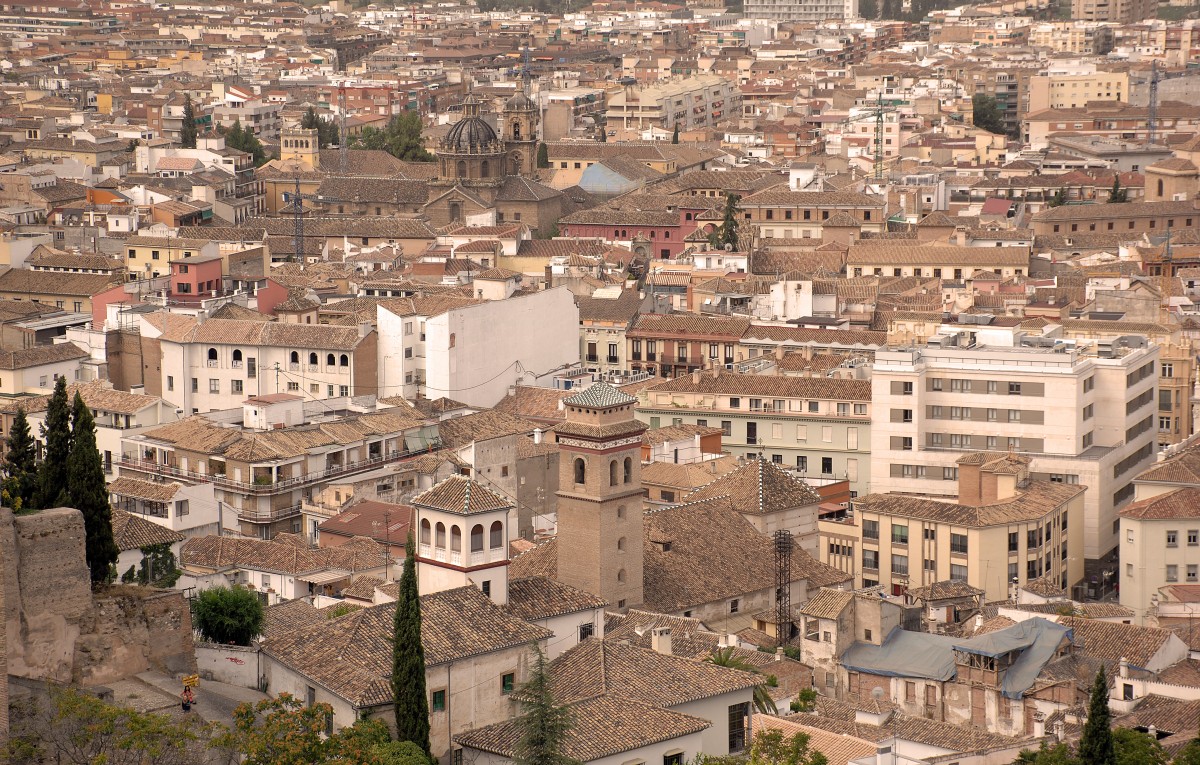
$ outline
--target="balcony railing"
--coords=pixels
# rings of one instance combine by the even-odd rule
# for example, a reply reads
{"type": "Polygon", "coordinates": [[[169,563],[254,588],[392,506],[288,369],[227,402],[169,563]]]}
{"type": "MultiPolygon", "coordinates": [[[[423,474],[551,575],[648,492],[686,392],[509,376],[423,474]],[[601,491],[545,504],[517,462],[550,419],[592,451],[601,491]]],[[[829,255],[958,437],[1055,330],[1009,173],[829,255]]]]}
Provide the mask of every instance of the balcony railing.
{"type": "Polygon", "coordinates": [[[240,520],[244,520],[252,522],[267,522],[280,520],[297,515],[301,512],[301,505],[297,504],[279,508],[271,508],[265,511],[261,511],[257,509],[236,509],[240,520]]]}
{"type": "Polygon", "coordinates": [[[616,356],[606,356],[606,362],[610,364],[614,364],[619,363],[619,358],[616,356]]]}
{"type": "Polygon", "coordinates": [[[172,465],[122,456],[118,464],[124,469],[180,478],[191,482],[210,483],[222,488],[258,494],[269,494],[290,490],[312,483],[366,470],[427,452],[428,448],[409,451],[394,451],[384,455],[330,467],[324,470],[274,481],[269,480],[248,482],[231,479],[224,475],[208,474],[182,470],[172,465]]]}
{"type": "Polygon", "coordinates": [[[599,357],[595,354],[587,354],[585,358],[587,362],[597,362],[599,357]]]}

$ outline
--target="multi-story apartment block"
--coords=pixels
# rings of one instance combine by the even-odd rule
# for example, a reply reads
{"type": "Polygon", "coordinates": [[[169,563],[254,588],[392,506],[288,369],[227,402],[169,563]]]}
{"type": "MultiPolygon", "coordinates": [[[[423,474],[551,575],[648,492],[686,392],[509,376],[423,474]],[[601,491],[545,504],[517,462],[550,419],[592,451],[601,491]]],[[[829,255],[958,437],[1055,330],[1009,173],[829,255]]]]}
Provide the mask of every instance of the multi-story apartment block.
{"type": "Polygon", "coordinates": [[[749,0],[745,7],[746,18],[772,20],[782,22],[816,22],[849,19],[858,15],[858,0],[749,0]]]}
{"type": "Polygon", "coordinates": [[[652,428],[681,424],[721,427],[724,447],[736,457],[767,459],[809,477],[848,479],[853,494],[866,494],[871,484],[870,433],[871,383],[859,380],[737,374],[715,369],[686,374],[640,392],[636,416],[652,428]]]}
{"type": "Polygon", "coordinates": [[[1080,550],[1082,545],[1085,486],[1030,479],[1029,457],[991,452],[973,452],[956,459],[958,495],[956,503],[900,494],[873,494],[853,500],[849,516],[819,521],[822,561],[855,576],[855,587],[881,586],[895,596],[914,588],[948,580],[964,582],[984,591],[987,602],[1009,598],[1010,586],[1044,577],[1065,588],[1083,579],[1084,563],[1080,550]]]}
{"type": "Polygon", "coordinates": [[[712,365],[727,366],[735,362],[735,348],[750,325],[749,319],[699,316],[692,314],[644,314],[639,317],[633,327],[625,332],[628,345],[627,357],[630,370],[636,372],[645,371],[665,377],[680,376],[712,365]]]}
{"type": "Polygon", "coordinates": [[[1035,235],[1089,233],[1117,233],[1134,237],[1164,235],[1169,229],[1192,228],[1200,221],[1200,200],[1185,200],[1176,201],[1157,201],[1132,204],[1108,203],[1085,205],[1066,205],[1043,210],[1031,217],[1031,226],[1035,235]]]}
{"type": "Polygon", "coordinates": [[[1057,62],[1029,79],[1029,112],[1036,112],[1048,109],[1064,109],[1085,108],[1090,101],[1128,101],[1129,91],[1129,72],[1124,70],[1110,71],[1097,68],[1095,63],[1075,62],[1057,62]]]}
{"type": "Polygon", "coordinates": [[[1110,22],[1120,24],[1128,24],[1154,17],[1158,6],[1154,0],[1072,0],[1071,15],[1072,20],[1088,22],[1110,22]]]}
{"type": "Polygon", "coordinates": [[[897,241],[885,240],[877,245],[873,239],[871,244],[852,245],[847,256],[847,274],[852,277],[873,276],[905,276],[930,277],[960,281],[981,270],[992,272],[1004,278],[1026,275],[1029,266],[1030,248],[1026,246],[985,248],[922,243],[915,240],[897,241]]]}
{"type": "Polygon", "coordinates": [[[821,238],[824,228],[832,226],[851,226],[866,231],[884,231],[886,206],[882,198],[855,192],[811,192],[768,189],[743,198],[737,203],[744,216],[744,225],[752,229],[758,237],[773,238],[821,238]]]}
{"type": "Polygon", "coordinates": [[[1029,44],[1034,47],[1049,48],[1057,52],[1084,55],[1105,55],[1113,48],[1114,38],[1112,27],[1100,23],[1079,21],[1061,21],[1059,22],[1043,22],[1032,25],[1029,31],[1029,44]]]}
{"type": "Polygon", "coordinates": [[[160,396],[191,414],[234,408],[253,395],[292,394],[308,401],[377,393],[377,332],[368,324],[356,326],[314,325],[227,319],[207,319],[169,312],[141,316],[143,379],[148,394],[160,396]]]}
{"type": "Polygon", "coordinates": [[[122,439],[119,471],[121,478],[169,480],[185,485],[212,484],[221,513],[235,514],[243,535],[271,540],[279,532],[300,533],[302,503],[328,484],[427,451],[437,432],[403,408],[363,412],[360,406],[353,410],[349,399],[305,403],[300,396],[283,393],[248,397],[240,407],[206,415],[195,416],[122,439]]]}
{"type": "Polygon", "coordinates": [[[698,75],[639,87],[630,86],[610,96],[607,103],[606,123],[610,128],[619,127],[628,130],[642,130],[655,127],[671,130],[677,125],[683,130],[713,126],[728,116],[741,114],[741,95],[736,83],[716,75],[698,75]]]}
{"type": "Polygon", "coordinates": [[[626,333],[636,320],[641,301],[638,291],[611,287],[598,291],[591,296],[581,296],[576,298],[580,316],[580,331],[581,357],[586,368],[604,373],[628,370],[627,342],[626,333]]]}
{"type": "Polygon", "coordinates": [[[1005,451],[1030,456],[1033,479],[1087,486],[1082,554],[1089,560],[1103,560],[1116,546],[1117,511],[1134,497],[1133,477],[1154,457],[1158,349],[1137,337],[1128,345],[1032,338],[1012,329],[965,324],[946,327],[924,347],[877,352],[872,376],[874,415],[872,424],[873,490],[950,497],[957,491],[958,457],[969,451],[1005,451]]]}

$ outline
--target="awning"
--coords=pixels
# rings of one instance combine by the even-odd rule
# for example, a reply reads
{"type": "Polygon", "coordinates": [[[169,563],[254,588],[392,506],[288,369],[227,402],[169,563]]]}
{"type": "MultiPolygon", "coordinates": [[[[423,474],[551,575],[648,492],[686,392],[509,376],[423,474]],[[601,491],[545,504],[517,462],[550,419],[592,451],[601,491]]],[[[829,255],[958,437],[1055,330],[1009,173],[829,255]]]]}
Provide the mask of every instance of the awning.
{"type": "Polygon", "coordinates": [[[310,574],[298,575],[297,579],[315,584],[327,584],[350,577],[350,572],[342,570],[324,570],[310,574]]]}

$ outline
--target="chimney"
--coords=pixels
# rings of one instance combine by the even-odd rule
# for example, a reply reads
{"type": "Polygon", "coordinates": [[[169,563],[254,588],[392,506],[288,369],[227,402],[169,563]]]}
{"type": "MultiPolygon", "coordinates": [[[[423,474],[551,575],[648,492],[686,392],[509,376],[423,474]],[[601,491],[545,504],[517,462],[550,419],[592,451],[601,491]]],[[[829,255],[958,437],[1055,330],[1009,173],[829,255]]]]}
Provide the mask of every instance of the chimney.
{"type": "Polygon", "coordinates": [[[541,428],[535,428],[533,432],[533,439],[535,444],[541,444],[543,439],[543,432],[541,428]]]}
{"type": "Polygon", "coordinates": [[[981,485],[982,479],[980,465],[976,464],[958,464],[959,487],[958,504],[966,506],[977,507],[982,504],[982,489],[981,485]]]}
{"type": "Polygon", "coordinates": [[[693,384],[698,385],[701,379],[701,374],[702,374],[700,370],[694,370],[691,374],[693,384]]]}
{"type": "Polygon", "coordinates": [[[1121,657],[1120,662],[1120,677],[1124,678],[1128,678],[1129,674],[1129,660],[1125,657],[1121,657]]]}
{"type": "Polygon", "coordinates": [[[958,246],[963,247],[967,246],[967,233],[966,228],[961,226],[955,228],[955,241],[958,246]]]}
{"type": "Polygon", "coordinates": [[[673,655],[672,638],[671,627],[655,627],[651,633],[651,643],[653,651],[666,655],[673,655]]]}
{"type": "Polygon", "coordinates": [[[785,656],[783,645],[776,648],[774,660],[778,662],[778,661],[782,661],[785,656]]]}
{"type": "Polygon", "coordinates": [[[711,375],[715,380],[719,376],[721,368],[719,364],[714,364],[711,371],[711,375]]]}

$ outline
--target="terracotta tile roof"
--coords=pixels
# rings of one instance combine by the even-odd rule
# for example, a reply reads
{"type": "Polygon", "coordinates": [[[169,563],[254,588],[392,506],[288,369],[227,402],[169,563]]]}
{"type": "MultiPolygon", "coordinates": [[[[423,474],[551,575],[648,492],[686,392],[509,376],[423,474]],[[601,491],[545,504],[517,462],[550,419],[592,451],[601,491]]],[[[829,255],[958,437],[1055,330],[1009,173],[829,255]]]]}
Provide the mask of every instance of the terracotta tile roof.
{"type": "Polygon", "coordinates": [[[589,638],[550,662],[551,691],[561,704],[605,695],[659,707],[670,707],[754,687],[759,680],[754,674],[694,659],[660,653],[652,650],[611,641],[589,638]]]}
{"type": "Polygon", "coordinates": [[[878,749],[876,742],[844,734],[835,733],[799,723],[792,720],[765,715],[756,717],[756,730],[778,730],[786,736],[801,734],[807,736],[810,751],[820,752],[828,765],[847,765],[853,761],[875,756],[878,749]]]}
{"type": "Polygon", "coordinates": [[[320,184],[316,194],[327,199],[317,199],[317,204],[358,203],[387,203],[424,204],[430,194],[426,181],[394,178],[370,177],[326,177],[320,184]]]}
{"type": "Polygon", "coordinates": [[[121,476],[108,483],[108,493],[115,495],[159,502],[170,502],[181,487],[179,483],[162,483],[121,476]]]}
{"type": "Polygon", "coordinates": [[[636,318],[642,301],[641,297],[636,290],[624,290],[619,297],[614,299],[583,296],[576,296],[576,303],[579,309],[581,323],[592,322],[610,322],[628,325],[636,318]]]}
{"type": "Polygon", "coordinates": [[[318,527],[321,533],[328,533],[343,537],[369,537],[385,545],[389,540],[393,544],[403,543],[409,532],[412,514],[412,507],[373,500],[357,500],[336,515],[320,523],[318,527]]]}
{"type": "Polygon", "coordinates": [[[850,246],[847,257],[847,266],[884,264],[897,265],[942,266],[948,264],[968,266],[1015,266],[1025,268],[1029,265],[1030,255],[1028,249],[1021,247],[962,247],[950,245],[933,246],[923,242],[918,246],[897,243],[893,239],[867,244],[855,244],[850,246]]]}
{"type": "Polygon", "coordinates": [[[799,612],[804,615],[827,619],[836,619],[854,599],[854,592],[828,588],[823,588],[800,608],[799,612]]]}
{"type": "Polygon", "coordinates": [[[371,576],[364,576],[356,578],[350,586],[343,588],[341,593],[343,597],[369,601],[373,601],[376,587],[385,583],[382,578],[371,576]]]}
{"type": "MultiPolygon", "coordinates": [[[[663,382],[651,389],[651,394],[663,392],[686,392],[723,395],[816,399],[832,399],[846,402],[857,401],[869,401],[871,397],[871,382],[866,380],[861,380],[782,376],[768,376],[721,372],[716,376],[706,373],[701,373],[699,381],[693,381],[692,375],[683,375],[663,382]]],[[[654,405],[644,403],[641,408],[654,405]]]]}
{"type": "Polygon", "coordinates": [[[475,442],[531,433],[537,427],[529,421],[506,412],[493,409],[444,420],[438,423],[438,431],[441,442],[447,448],[457,448],[475,442]]]}
{"type": "MultiPolygon", "coordinates": [[[[77,391],[86,403],[94,411],[133,415],[162,401],[159,397],[116,390],[104,381],[98,380],[68,385],[67,394],[71,401],[77,391]]],[[[14,411],[19,407],[24,409],[27,413],[45,411],[52,395],[31,397],[0,403],[0,411],[14,411]]]]}
{"type": "Polygon", "coordinates": [[[262,639],[267,641],[275,639],[288,632],[298,629],[310,628],[314,625],[322,624],[327,620],[326,615],[306,601],[301,599],[296,599],[265,608],[265,630],[262,639]]]}
{"type": "Polygon", "coordinates": [[[5,349],[0,349],[0,369],[14,370],[30,368],[80,359],[88,357],[88,352],[69,342],[56,344],[36,346],[29,348],[11,350],[5,349]]]}
{"type": "Polygon", "coordinates": [[[1130,217],[1145,216],[1180,215],[1194,213],[1195,209],[1190,199],[1181,201],[1141,201],[1129,203],[1105,203],[1074,205],[1066,205],[1045,209],[1033,215],[1032,222],[1117,219],[1122,220],[1130,217]]]}
{"type": "Polygon", "coordinates": [[[648,649],[652,647],[652,629],[660,627],[669,627],[672,632],[672,650],[675,655],[694,658],[705,658],[719,648],[722,635],[707,629],[701,621],[695,618],[674,616],[634,609],[622,614],[607,612],[604,633],[606,642],[628,644],[648,649]]]}
{"type": "Polygon", "coordinates": [[[811,208],[842,207],[876,208],[884,205],[883,199],[869,195],[855,192],[813,192],[778,190],[779,187],[774,187],[743,197],[739,203],[742,208],[764,206],[807,207],[811,208]]]}
{"type": "MultiPolygon", "coordinates": [[[[293,630],[265,642],[264,651],[298,673],[314,680],[358,707],[376,706],[391,703],[392,641],[396,603],[387,603],[353,612],[341,617],[293,630]]],[[[427,667],[439,666],[470,657],[523,646],[552,637],[552,632],[509,615],[485,596],[476,586],[462,587],[421,596],[422,636],[427,667]]]]}
{"type": "Polygon", "coordinates": [[[768,341],[782,343],[813,343],[819,345],[840,346],[865,346],[884,347],[887,342],[886,332],[873,332],[848,330],[826,330],[791,327],[756,325],[746,330],[742,337],[743,343],[750,341],[768,341]]]}
{"type": "Polygon", "coordinates": [[[414,506],[434,509],[456,514],[469,515],[508,509],[514,507],[511,501],[471,479],[460,475],[454,475],[445,479],[433,487],[413,497],[410,501],[414,506]]]}
{"type": "Polygon", "coordinates": [[[675,339],[681,336],[696,336],[735,340],[741,338],[751,326],[748,319],[705,317],[694,314],[644,314],[639,317],[635,325],[627,333],[627,337],[646,337],[675,339]]]}
{"type": "Polygon", "coordinates": [[[183,344],[192,343],[222,345],[240,345],[340,351],[355,350],[363,340],[357,327],[216,319],[197,322],[194,318],[179,314],[153,314],[145,317],[146,321],[161,331],[163,340],[183,344]]]}
{"type": "Polygon", "coordinates": [[[508,602],[502,607],[506,612],[515,617],[528,621],[532,621],[604,607],[608,605],[603,599],[581,590],[545,577],[528,577],[510,580],[508,586],[508,602]]]}
{"type": "Polygon", "coordinates": [[[1011,499],[977,507],[896,494],[871,494],[852,501],[858,510],[887,516],[912,518],[964,526],[983,527],[1041,518],[1059,509],[1076,496],[1083,493],[1087,487],[1054,483],[1047,481],[1032,481],[1027,488],[1011,499]]]}
{"type": "MultiPolygon", "coordinates": [[[[563,755],[576,762],[585,763],[702,731],[711,726],[707,720],[624,698],[598,696],[569,704],[572,726],[563,744],[563,755]]],[[[518,720],[514,719],[472,730],[454,737],[455,742],[464,747],[492,753],[512,760],[523,731],[518,720]]]]}
{"type": "Polygon", "coordinates": [[[1191,446],[1170,457],[1149,467],[1137,477],[1137,481],[1143,481],[1169,483],[1200,486],[1200,449],[1191,446]]]}
{"type": "Polygon", "coordinates": [[[690,440],[697,436],[702,436],[712,435],[723,432],[720,428],[683,423],[685,424],[673,425],[650,429],[643,433],[642,440],[644,445],[658,445],[666,442],[686,439],[690,440]]]}
{"type": "Polygon", "coordinates": [[[1076,652],[1100,659],[1110,668],[1118,667],[1123,657],[1136,667],[1145,668],[1149,666],[1152,658],[1175,635],[1170,630],[1103,621],[1072,616],[1063,616],[1058,619],[1058,623],[1074,630],[1073,642],[1076,652]]]}
{"type": "Polygon", "coordinates": [[[625,393],[605,382],[599,381],[594,383],[582,391],[574,394],[563,400],[565,405],[587,408],[607,408],[635,403],[637,398],[625,393]]]}
{"type": "Polygon", "coordinates": [[[134,514],[114,509],[112,513],[112,525],[113,533],[118,549],[123,552],[161,544],[174,544],[185,539],[184,535],[134,514]]]}
{"type": "Polygon", "coordinates": [[[812,507],[815,516],[815,506],[822,501],[821,496],[804,481],[788,474],[772,462],[765,460],[749,460],[745,464],[733,471],[717,478],[686,497],[688,502],[721,496],[727,496],[743,514],[763,515],[783,512],[797,508],[812,507]]]}
{"type": "Polygon", "coordinates": [[[1120,517],[1143,520],[1161,520],[1177,518],[1200,518],[1200,488],[1175,488],[1175,490],[1134,502],[1119,511],[1120,517]]]}
{"type": "Polygon", "coordinates": [[[311,572],[324,567],[324,559],[313,550],[305,550],[286,543],[265,540],[234,537],[205,536],[189,538],[182,546],[179,559],[182,566],[218,570],[246,566],[262,570],[294,574],[311,572]]]}
{"type": "Polygon", "coordinates": [[[1046,598],[1056,598],[1065,596],[1065,590],[1054,581],[1044,576],[1029,581],[1021,587],[1032,594],[1046,598]]]}
{"type": "Polygon", "coordinates": [[[532,386],[517,385],[513,392],[496,404],[495,410],[516,416],[533,420],[557,422],[565,419],[565,413],[561,406],[561,401],[571,395],[572,391],[532,386]]]}
{"type": "MultiPolygon", "coordinates": [[[[305,217],[305,238],[318,237],[361,237],[395,239],[427,239],[431,241],[436,238],[436,232],[426,221],[392,216],[346,216],[342,217],[305,217]]],[[[250,218],[244,225],[250,228],[265,229],[270,236],[292,237],[293,231],[293,221],[291,217],[279,218],[250,218]]]]}
{"type": "Polygon", "coordinates": [[[703,462],[682,464],[654,461],[644,465],[641,474],[643,486],[661,486],[687,491],[704,486],[737,466],[737,459],[727,455],[716,460],[707,460],[703,462]]]}
{"type": "Polygon", "coordinates": [[[905,595],[928,602],[946,599],[970,598],[984,595],[984,590],[973,587],[963,581],[951,580],[933,582],[932,584],[908,590],[905,595]]]}

